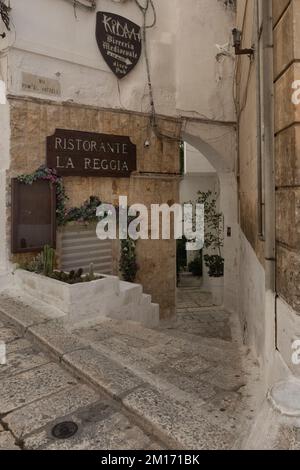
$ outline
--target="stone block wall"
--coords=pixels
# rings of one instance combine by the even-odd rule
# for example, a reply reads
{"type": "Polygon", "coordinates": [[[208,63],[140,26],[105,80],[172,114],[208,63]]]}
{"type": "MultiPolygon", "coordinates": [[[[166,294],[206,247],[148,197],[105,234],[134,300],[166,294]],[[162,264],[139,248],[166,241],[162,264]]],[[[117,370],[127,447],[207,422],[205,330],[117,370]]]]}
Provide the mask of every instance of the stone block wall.
{"type": "MultiPolygon", "coordinates": [[[[258,183],[259,177],[258,173],[257,152],[257,128],[259,112],[257,108],[257,91],[259,88],[256,71],[258,57],[255,55],[252,61],[247,55],[241,55],[236,58],[236,83],[237,89],[236,98],[238,114],[239,134],[239,155],[238,170],[240,218],[240,223],[242,231],[253,249],[261,265],[264,266],[264,246],[258,234],[258,183]]],[[[238,1],[237,20],[237,28],[243,31],[243,39],[242,48],[248,48],[252,46],[255,35],[256,24],[254,20],[255,16],[255,1],[246,2],[238,1]]]]}
{"type": "MultiPolygon", "coordinates": [[[[236,56],[236,93],[237,117],[239,129],[238,136],[238,166],[236,170],[238,178],[239,206],[240,240],[239,283],[238,289],[239,305],[239,313],[244,342],[251,347],[258,359],[263,363],[265,355],[266,322],[265,307],[265,267],[264,242],[259,236],[259,219],[258,206],[259,184],[258,159],[258,123],[259,113],[257,95],[259,87],[256,69],[258,65],[258,56],[256,53],[251,61],[247,55],[236,56]]],[[[242,48],[247,48],[251,47],[256,36],[256,14],[255,7],[256,1],[237,0],[237,12],[236,27],[243,32],[242,48]]]]}
{"type": "MultiPolygon", "coordinates": [[[[46,137],[52,135],[57,128],[130,136],[132,142],[137,145],[137,172],[128,178],[65,177],[64,182],[69,199],[68,204],[71,207],[80,205],[92,195],[96,195],[104,202],[116,204],[120,195],[127,195],[129,204],[141,203],[147,206],[157,203],[167,203],[171,205],[179,200],[179,151],[177,142],[158,138],[149,130],[149,118],[143,114],[104,110],[91,107],[71,104],[61,104],[34,99],[10,97],[11,132],[10,153],[10,167],[7,173],[7,182],[8,206],[7,210],[8,244],[10,237],[10,179],[19,175],[31,173],[46,162],[46,137]],[[145,148],[144,143],[148,138],[151,144],[149,148],[145,148]]],[[[172,317],[175,312],[176,270],[176,243],[172,241],[146,241],[138,241],[137,252],[139,269],[137,281],[143,284],[144,292],[151,294],[154,302],[160,303],[162,319],[172,317]]],[[[160,129],[169,135],[180,136],[180,128],[177,120],[160,118],[160,129]]],[[[21,258],[11,257],[12,262],[21,258]]],[[[115,262],[115,268],[119,263],[115,262]]]]}
{"type": "Polygon", "coordinates": [[[277,292],[293,309],[300,313],[300,166],[300,105],[293,104],[292,99],[293,90],[292,85],[295,80],[300,80],[300,0],[273,0],[274,20],[274,71],[275,93],[275,153],[276,175],[276,227],[277,249],[277,292]]]}

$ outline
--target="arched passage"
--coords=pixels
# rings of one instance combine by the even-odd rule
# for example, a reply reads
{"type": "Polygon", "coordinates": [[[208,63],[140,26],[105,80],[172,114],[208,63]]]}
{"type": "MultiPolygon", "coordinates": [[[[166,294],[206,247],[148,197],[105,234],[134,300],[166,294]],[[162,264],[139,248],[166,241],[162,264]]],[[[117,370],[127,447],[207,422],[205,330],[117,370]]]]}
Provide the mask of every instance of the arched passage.
{"type": "Polygon", "coordinates": [[[234,125],[218,126],[193,122],[187,125],[185,130],[182,134],[183,140],[196,149],[204,156],[216,171],[219,182],[219,210],[224,214],[224,240],[223,255],[225,260],[224,283],[224,306],[228,311],[237,312],[238,308],[238,282],[239,260],[239,241],[238,218],[238,193],[237,182],[235,172],[236,150],[236,134],[234,125]]]}

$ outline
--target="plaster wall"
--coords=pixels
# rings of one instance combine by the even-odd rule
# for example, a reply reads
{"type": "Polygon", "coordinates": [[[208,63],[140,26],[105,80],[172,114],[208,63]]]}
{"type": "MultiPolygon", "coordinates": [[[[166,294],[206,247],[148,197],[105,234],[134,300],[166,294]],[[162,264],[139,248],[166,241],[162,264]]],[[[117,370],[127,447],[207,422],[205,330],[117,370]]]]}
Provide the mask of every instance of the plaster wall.
{"type": "Polygon", "coordinates": [[[194,148],[189,144],[185,143],[185,175],[193,175],[197,174],[201,175],[206,174],[204,175],[210,176],[216,173],[215,169],[205,157],[198,150],[194,148]]]}
{"type": "MultiPolygon", "coordinates": [[[[6,133],[10,147],[7,152],[7,178],[34,170],[45,161],[45,139],[57,127],[130,135],[138,145],[139,175],[126,180],[73,178],[66,183],[71,205],[79,205],[92,194],[99,194],[101,198],[114,203],[120,194],[128,194],[131,202],[162,203],[179,201],[178,182],[178,150],[173,142],[157,139],[150,128],[148,116],[140,113],[149,113],[150,109],[144,51],[135,69],[124,80],[118,81],[101,57],[95,38],[96,12],[78,8],[74,12],[73,3],[65,0],[11,0],[11,32],[1,44],[0,52],[5,61],[1,68],[5,76],[12,114],[6,133]],[[54,80],[59,90],[57,95],[23,90],[24,72],[54,80]],[[106,112],[110,109],[122,111],[107,118],[106,112]],[[150,151],[144,148],[145,139],[150,140],[150,151]]],[[[156,26],[148,30],[146,47],[149,60],[156,112],[166,116],[180,118],[181,121],[159,120],[160,130],[179,138],[184,132],[201,140],[210,162],[214,164],[216,151],[219,167],[233,171],[235,164],[235,151],[234,106],[232,98],[232,83],[234,71],[234,57],[231,45],[231,30],[234,24],[235,12],[226,0],[154,0],[157,16],[156,26]],[[223,128],[222,120],[230,123],[223,128]]],[[[144,267],[139,279],[153,296],[153,300],[160,303],[162,315],[168,317],[174,313],[173,295],[175,287],[175,244],[168,242],[140,242],[138,249],[139,260],[144,267]],[[164,265],[164,276],[152,276],[164,265]]],[[[96,10],[109,11],[126,17],[142,25],[142,15],[133,0],[119,3],[108,0],[98,0],[96,10]]],[[[7,185],[6,231],[8,235],[10,226],[9,189],[7,185]]],[[[8,257],[2,261],[5,266],[8,257]]],[[[152,21],[150,12],[148,22],[152,21]]]]}
{"type": "MultiPolygon", "coordinates": [[[[2,45],[2,49],[12,46],[9,50],[9,75],[8,82],[9,94],[26,94],[22,89],[22,72],[27,72],[58,80],[61,86],[61,96],[53,97],[54,100],[72,100],[76,102],[104,107],[121,108],[137,111],[149,111],[149,102],[144,54],[135,69],[119,83],[104,61],[99,51],[95,38],[96,12],[77,8],[75,16],[72,3],[65,0],[27,0],[23,2],[11,0],[12,31],[2,45]]],[[[234,108],[230,91],[232,84],[234,65],[233,55],[230,47],[231,31],[234,20],[234,11],[222,0],[166,0],[162,1],[154,0],[158,20],[154,28],[148,30],[148,41],[147,45],[157,112],[172,115],[204,116],[213,119],[234,120],[234,108]]],[[[97,1],[97,10],[113,12],[126,17],[141,25],[143,16],[133,0],[117,3],[110,0],[97,1]]],[[[152,16],[150,11],[148,21],[152,22],[152,16]]],[[[33,93],[38,97],[42,95],[33,93]]]]}
{"type": "Polygon", "coordinates": [[[218,192],[219,190],[219,185],[218,180],[216,174],[215,176],[211,175],[207,176],[200,175],[196,175],[188,174],[190,175],[185,175],[182,179],[180,183],[180,203],[187,203],[191,201],[196,201],[198,197],[198,192],[201,191],[206,192],[210,190],[218,192]]]}

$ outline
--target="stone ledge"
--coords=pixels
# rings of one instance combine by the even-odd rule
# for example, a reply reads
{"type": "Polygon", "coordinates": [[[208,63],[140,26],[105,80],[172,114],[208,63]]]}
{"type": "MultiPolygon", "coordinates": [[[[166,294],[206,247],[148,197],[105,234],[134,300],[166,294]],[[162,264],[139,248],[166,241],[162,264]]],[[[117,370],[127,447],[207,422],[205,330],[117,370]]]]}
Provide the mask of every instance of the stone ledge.
{"type": "Polygon", "coordinates": [[[123,399],[123,403],[126,409],[132,414],[139,417],[143,421],[147,420],[149,427],[149,431],[154,433],[157,437],[167,443],[169,447],[175,449],[182,448],[188,450],[216,450],[234,448],[236,437],[221,426],[210,422],[204,412],[201,412],[201,406],[197,412],[189,407],[175,401],[170,400],[170,398],[150,386],[138,388],[123,399]]]}
{"type": "Polygon", "coordinates": [[[39,324],[29,328],[25,334],[25,338],[34,343],[37,343],[43,349],[51,349],[51,353],[58,357],[59,359],[66,354],[78,350],[87,348],[86,344],[64,329],[63,322],[60,320],[51,320],[46,323],[39,324]]]}
{"type": "Polygon", "coordinates": [[[73,372],[78,376],[92,384],[110,396],[119,401],[122,401],[122,397],[143,384],[143,381],[125,367],[119,365],[119,364],[100,352],[90,348],[84,350],[80,350],[64,355],[62,359],[62,364],[69,370],[73,372]]]}
{"type": "Polygon", "coordinates": [[[4,292],[0,293],[0,315],[4,315],[7,320],[16,327],[18,331],[24,335],[26,330],[30,327],[36,325],[49,321],[49,317],[37,311],[33,308],[27,305],[20,301],[16,298],[11,297],[4,292]]]}

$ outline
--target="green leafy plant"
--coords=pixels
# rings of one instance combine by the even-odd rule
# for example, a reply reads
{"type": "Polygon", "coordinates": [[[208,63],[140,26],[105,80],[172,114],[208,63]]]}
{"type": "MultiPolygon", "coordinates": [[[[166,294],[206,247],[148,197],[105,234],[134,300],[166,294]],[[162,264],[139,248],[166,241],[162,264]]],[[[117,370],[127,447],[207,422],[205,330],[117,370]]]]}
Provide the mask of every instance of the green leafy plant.
{"type": "Polygon", "coordinates": [[[136,260],[136,242],[131,239],[121,240],[120,269],[123,279],[128,282],[134,282],[136,278],[138,267],[136,260]]]}
{"type": "Polygon", "coordinates": [[[202,275],[202,257],[200,254],[199,256],[189,263],[188,267],[189,271],[190,272],[196,277],[201,277],[202,275]]]}
{"type": "Polygon", "coordinates": [[[56,171],[45,166],[41,166],[41,167],[31,174],[25,175],[20,175],[17,180],[22,183],[32,185],[35,181],[42,180],[46,180],[53,184],[55,184],[56,188],[56,211],[57,221],[58,225],[63,225],[65,222],[66,208],[65,206],[68,199],[63,183],[63,179],[57,175],[56,171]]]}
{"type": "Polygon", "coordinates": [[[20,264],[20,268],[25,270],[39,274],[43,274],[46,276],[51,276],[53,272],[55,265],[55,250],[47,245],[43,247],[43,251],[30,260],[20,264]]]}
{"type": "Polygon", "coordinates": [[[86,222],[94,222],[98,220],[96,213],[97,208],[101,203],[100,199],[96,196],[90,196],[90,198],[84,202],[82,206],[69,209],[66,213],[64,223],[75,221],[83,223],[86,222]]]}
{"type": "Polygon", "coordinates": [[[51,276],[53,279],[70,284],[74,284],[90,282],[96,280],[103,279],[103,277],[101,276],[97,276],[95,275],[93,270],[92,263],[91,264],[90,269],[88,274],[84,275],[83,273],[83,269],[73,270],[68,273],[67,273],[63,271],[54,271],[51,276]]]}
{"type": "Polygon", "coordinates": [[[205,237],[204,246],[212,252],[212,254],[206,254],[204,258],[205,264],[208,268],[210,277],[222,277],[224,274],[224,259],[222,256],[221,248],[223,247],[224,241],[223,214],[217,211],[217,194],[210,191],[198,193],[199,197],[197,202],[204,205],[205,237]]]}
{"type": "Polygon", "coordinates": [[[38,274],[43,272],[44,266],[43,253],[39,253],[39,254],[30,260],[22,263],[20,263],[20,268],[26,270],[30,272],[33,272],[38,274]]]}
{"type": "Polygon", "coordinates": [[[205,263],[208,268],[208,273],[210,277],[223,277],[224,273],[224,258],[218,255],[214,255],[208,256],[210,255],[205,255],[204,257],[205,263]]]}
{"type": "Polygon", "coordinates": [[[20,175],[17,180],[25,184],[32,184],[36,181],[41,180],[45,180],[49,181],[56,186],[56,214],[58,226],[63,226],[69,222],[76,221],[81,223],[97,221],[96,210],[101,203],[100,199],[96,196],[90,196],[90,198],[84,202],[82,206],[78,207],[74,207],[68,210],[66,208],[66,203],[68,199],[63,182],[63,179],[57,175],[56,171],[50,168],[42,166],[31,174],[25,175],[20,175]]]}

